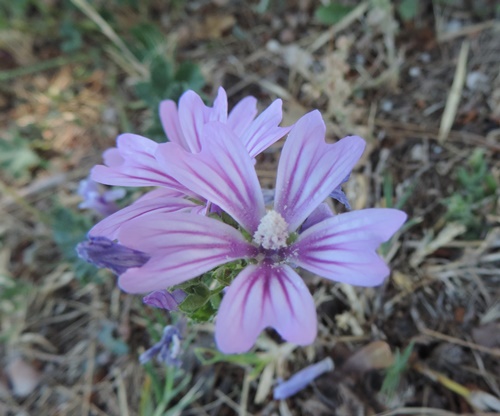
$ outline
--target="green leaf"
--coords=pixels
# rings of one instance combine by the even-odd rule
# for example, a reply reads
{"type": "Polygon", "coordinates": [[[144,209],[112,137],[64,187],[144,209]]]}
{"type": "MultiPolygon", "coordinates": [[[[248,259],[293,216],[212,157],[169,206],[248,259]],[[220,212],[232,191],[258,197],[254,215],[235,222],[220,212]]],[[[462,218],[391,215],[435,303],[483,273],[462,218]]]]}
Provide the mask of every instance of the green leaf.
{"type": "Polygon", "coordinates": [[[188,293],[187,297],[183,300],[179,306],[180,310],[186,313],[191,314],[195,312],[206,304],[209,299],[211,293],[207,286],[202,283],[198,281],[198,284],[183,289],[188,293]]]}
{"type": "Polygon", "coordinates": [[[79,258],[76,252],[76,245],[86,239],[87,233],[93,224],[88,217],[79,214],[63,206],[56,206],[51,212],[51,219],[53,240],[57,245],[62,255],[71,265],[78,279],[86,281],[101,282],[96,267],[79,258]]]}
{"type": "Polygon", "coordinates": [[[395,393],[400,381],[401,376],[406,370],[408,366],[408,362],[414,347],[414,343],[412,341],[406,348],[402,355],[399,350],[395,353],[394,362],[392,366],[388,368],[387,372],[382,385],[381,391],[385,394],[391,397],[395,393]]]}
{"type": "Polygon", "coordinates": [[[202,75],[199,66],[194,63],[186,61],[179,65],[176,72],[174,77],[176,81],[182,85],[187,89],[198,91],[205,85],[205,80],[202,75]]]}
{"type": "Polygon", "coordinates": [[[160,99],[164,98],[172,80],[172,65],[163,58],[158,56],[152,60],[150,69],[151,73],[151,90],[155,92],[156,96],[160,99]]]}
{"type": "Polygon", "coordinates": [[[315,12],[315,18],[321,23],[331,25],[338,23],[340,21],[354,9],[354,6],[349,6],[333,2],[327,5],[322,5],[317,8],[315,12]]]}
{"type": "Polygon", "coordinates": [[[5,138],[0,139],[0,167],[12,176],[16,178],[20,178],[28,176],[30,169],[41,164],[42,161],[35,152],[31,149],[29,144],[26,139],[20,136],[18,132],[14,132],[13,137],[9,140],[5,138]]]}
{"type": "Polygon", "coordinates": [[[244,263],[238,259],[237,261],[220,266],[213,271],[213,277],[225,287],[229,285],[244,267],[244,263]]]}
{"type": "Polygon", "coordinates": [[[158,51],[162,50],[162,46],[165,42],[165,36],[156,25],[148,23],[144,23],[134,26],[130,31],[134,39],[134,40],[130,46],[135,55],[144,62],[154,56],[158,55],[158,51]]]}
{"type": "Polygon", "coordinates": [[[199,308],[195,311],[189,315],[190,320],[196,323],[202,323],[210,321],[215,315],[217,311],[218,310],[213,307],[211,302],[206,302],[203,306],[199,308]]]}
{"type": "Polygon", "coordinates": [[[218,294],[215,294],[209,298],[212,308],[216,311],[219,309],[221,301],[222,301],[222,297],[219,292],[218,294]]]}
{"type": "Polygon", "coordinates": [[[402,0],[398,7],[398,11],[401,17],[404,21],[408,21],[413,19],[417,16],[418,12],[418,4],[419,4],[418,0],[402,0]]]}
{"type": "Polygon", "coordinates": [[[200,308],[207,302],[208,298],[193,294],[187,296],[179,306],[179,308],[181,311],[189,314],[194,312],[198,309],[200,308]]]}
{"type": "Polygon", "coordinates": [[[208,348],[199,347],[194,349],[195,355],[200,361],[202,365],[210,365],[221,362],[233,363],[241,365],[258,365],[262,363],[266,364],[269,360],[264,359],[260,357],[256,354],[252,352],[240,354],[233,354],[229,355],[221,353],[217,350],[208,348]]]}
{"type": "Polygon", "coordinates": [[[79,50],[83,45],[81,33],[71,20],[65,19],[61,24],[59,32],[62,38],[61,47],[62,52],[70,53],[79,50]]]}
{"type": "Polygon", "coordinates": [[[97,336],[102,345],[108,350],[117,356],[121,356],[127,354],[129,350],[128,345],[122,340],[113,336],[114,329],[114,325],[105,323],[100,331],[97,336]]]}

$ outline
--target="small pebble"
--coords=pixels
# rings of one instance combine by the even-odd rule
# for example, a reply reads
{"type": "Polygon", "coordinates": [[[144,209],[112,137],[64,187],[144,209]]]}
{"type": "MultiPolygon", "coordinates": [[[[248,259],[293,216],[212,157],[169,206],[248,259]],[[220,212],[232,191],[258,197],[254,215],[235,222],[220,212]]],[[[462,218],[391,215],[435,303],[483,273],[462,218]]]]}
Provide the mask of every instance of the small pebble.
{"type": "Polygon", "coordinates": [[[419,77],[421,74],[421,69],[418,67],[411,67],[409,70],[409,75],[414,78],[419,77]]]}
{"type": "Polygon", "coordinates": [[[456,32],[463,28],[463,23],[460,21],[455,19],[448,22],[445,27],[445,32],[450,33],[456,32]]]}
{"type": "Polygon", "coordinates": [[[14,395],[21,398],[27,397],[38,385],[41,379],[40,373],[30,364],[25,361],[21,358],[14,358],[7,366],[6,370],[12,389],[14,395]]]}
{"type": "Polygon", "coordinates": [[[392,101],[386,99],[381,101],[381,107],[382,111],[387,112],[388,112],[392,111],[394,106],[392,101]]]}
{"type": "Polygon", "coordinates": [[[425,52],[423,53],[421,53],[419,57],[420,61],[424,63],[429,63],[431,60],[431,55],[429,53],[425,52]]]}
{"type": "Polygon", "coordinates": [[[475,91],[488,92],[489,88],[489,79],[484,73],[477,71],[473,71],[468,74],[466,80],[466,85],[469,90],[475,91]]]}

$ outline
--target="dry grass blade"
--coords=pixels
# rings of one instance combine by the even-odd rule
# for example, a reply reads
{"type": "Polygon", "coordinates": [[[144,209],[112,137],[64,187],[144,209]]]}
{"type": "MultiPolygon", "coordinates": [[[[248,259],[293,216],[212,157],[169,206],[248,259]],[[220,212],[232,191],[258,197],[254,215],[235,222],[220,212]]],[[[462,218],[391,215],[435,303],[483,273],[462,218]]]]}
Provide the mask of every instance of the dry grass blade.
{"type": "Polygon", "coordinates": [[[347,28],[367,11],[369,6],[369,2],[364,2],[359,4],[356,8],[349,13],[339,22],[333,26],[326,32],[319,36],[314,42],[308,49],[311,53],[315,52],[321,48],[325,44],[329,41],[332,40],[335,34],[347,28]]]}
{"type": "Polygon", "coordinates": [[[458,383],[446,376],[419,363],[416,363],[413,368],[433,381],[439,383],[451,391],[461,396],[471,404],[475,408],[481,410],[500,410],[500,401],[495,397],[487,393],[480,390],[472,390],[465,386],[458,383]]]}
{"type": "Polygon", "coordinates": [[[456,116],[457,111],[465,81],[466,75],[467,58],[469,53],[470,45],[469,41],[464,41],[462,44],[458,59],[457,65],[452,86],[447,99],[445,109],[441,121],[439,132],[438,140],[441,144],[447,139],[456,116]]]}
{"type": "MultiPolygon", "coordinates": [[[[399,408],[386,412],[377,414],[377,416],[388,416],[407,415],[430,416],[456,416],[457,413],[435,408],[421,407],[414,407],[410,408],[399,408]]],[[[461,413],[462,416],[493,416],[498,415],[497,413],[461,413]]]]}
{"type": "Polygon", "coordinates": [[[459,339],[454,337],[448,336],[432,330],[423,327],[419,329],[423,334],[439,339],[455,344],[459,345],[482,352],[489,354],[495,357],[500,358],[500,348],[490,348],[486,347],[470,342],[459,339]]]}
{"type": "Polygon", "coordinates": [[[467,26],[459,30],[448,32],[443,34],[438,32],[438,41],[441,43],[450,41],[455,39],[458,37],[471,35],[492,28],[496,30],[500,27],[497,20],[493,19],[487,21],[467,26]]]}
{"type": "Polygon", "coordinates": [[[139,62],[126,45],[109,24],[84,0],[71,0],[74,5],[76,6],[99,27],[103,34],[114,43],[124,56],[133,66],[140,76],[147,77],[149,73],[146,67],[139,62]]]}

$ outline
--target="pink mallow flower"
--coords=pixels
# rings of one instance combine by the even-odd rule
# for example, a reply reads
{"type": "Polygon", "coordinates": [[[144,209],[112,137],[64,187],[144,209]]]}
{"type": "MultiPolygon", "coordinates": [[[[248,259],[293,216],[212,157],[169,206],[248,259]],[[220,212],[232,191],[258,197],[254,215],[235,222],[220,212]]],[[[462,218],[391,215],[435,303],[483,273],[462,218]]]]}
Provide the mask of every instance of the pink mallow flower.
{"type": "Polygon", "coordinates": [[[166,215],[148,214],[124,224],[117,235],[120,243],[130,248],[147,252],[150,258],[142,267],[131,267],[119,277],[120,288],[131,293],[141,293],[170,287],[203,274],[220,265],[244,258],[249,263],[230,285],[222,300],[216,320],[215,337],[219,349],[225,353],[242,353],[250,349],[261,331],[271,326],[287,341],[301,345],[311,344],[317,335],[317,321],[314,301],[306,285],[296,270],[301,268],[334,281],[363,286],[378,286],[389,274],[389,268],[376,252],[377,247],[392,236],[406,220],[406,214],[396,209],[367,209],[335,215],[322,203],[350,172],[364,150],[365,141],[357,136],[346,137],[334,144],[325,144],[325,125],[318,110],[303,116],[294,126],[283,148],[278,167],[274,208],[266,212],[264,200],[252,159],[244,145],[230,128],[220,122],[205,125],[201,139],[201,151],[195,154],[188,152],[180,144],[158,149],[157,159],[169,168],[169,174],[185,186],[217,205],[234,219],[240,226],[235,228],[214,218],[184,213],[173,213],[166,215]]]}
{"type": "Polygon", "coordinates": [[[117,136],[117,147],[106,150],[103,155],[105,165],[97,165],[92,169],[91,178],[97,182],[110,185],[159,188],[146,194],[139,200],[102,221],[88,233],[92,236],[103,236],[112,240],[116,239],[118,230],[123,223],[151,212],[163,212],[196,211],[204,213],[206,203],[200,195],[194,192],[169,174],[162,160],[158,160],[155,155],[159,147],[173,143],[188,152],[195,153],[201,151],[201,139],[206,124],[216,121],[231,131],[234,138],[242,144],[251,158],[255,157],[289,132],[290,128],[278,127],[282,120],[282,101],[277,99],[257,117],[257,100],[250,96],[243,99],[228,113],[228,105],[226,91],[220,86],[213,107],[208,107],[194,91],[189,90],[181,96],[178,107],[172,100],[163,101],[160,105],[160,118],[165,132],[171,143],[159,144],[145,137],[128,133],[117,136]],[[187,196],[205,205],[196,204],[185,199],[187,196]]]}

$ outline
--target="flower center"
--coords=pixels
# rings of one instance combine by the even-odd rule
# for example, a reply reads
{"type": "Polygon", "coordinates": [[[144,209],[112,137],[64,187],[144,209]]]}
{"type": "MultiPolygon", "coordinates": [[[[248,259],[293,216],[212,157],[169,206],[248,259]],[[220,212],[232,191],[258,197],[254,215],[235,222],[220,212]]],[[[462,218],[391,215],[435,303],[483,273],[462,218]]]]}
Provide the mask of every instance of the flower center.
{"type": "Polygon", "coordinates": [[[275,250],[281,248],[286,247],[286,242],[289,234],[287,229],[288,225],[282,216],[277,212],[271,209],[261,220],[257,230],[256,231],[253,236],[253,241],[265,249],[275,250]]]}

